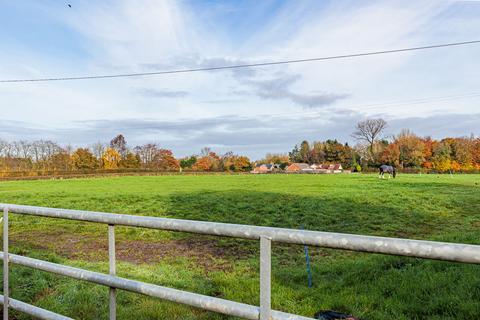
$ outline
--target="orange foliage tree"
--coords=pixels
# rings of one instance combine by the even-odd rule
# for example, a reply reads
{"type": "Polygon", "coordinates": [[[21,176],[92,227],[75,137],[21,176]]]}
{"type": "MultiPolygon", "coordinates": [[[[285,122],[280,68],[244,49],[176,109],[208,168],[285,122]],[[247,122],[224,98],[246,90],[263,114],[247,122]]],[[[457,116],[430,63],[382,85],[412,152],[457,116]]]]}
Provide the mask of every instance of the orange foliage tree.
{"type": "Polygon", "coordinates": [[[448,142],[449,141],[441,141],[440,143],[436,144],[433,150],[433,154],[432,158],[433,168],[438,171],[441,172],[446,172],[450,170],[451,170],[451,148],[448,142]]]}
{"type": "Polygon", "coordinates": [[[389,144],[383,151],[381,155],[381,162],[386,163],[397,166],[399,165],[400,151],[398,144],[394,142],[394,143],[389,144]]]}
{"type": "Polygon", "coordinates": [[[174,157],[172,152],[171,150],[163,149],[159,149],[156,153],[153,158],[153,164],[154,168],[158,170],[171,171],[175,171],[180,169],[180,165],[178,160],[174,157]]]}
{"type": "Polygon", "coordinates": [[[398,146],[400,153],[399,158],[399,162],[402,167],[420,167],[425,160],[424,157],[424,145],[423,140],[408,130],[404,129],[396,138],[395,142],[398,146]]]}
{"type": "Polygon", "coordinates": [[[225,171],[227,171],[242,172],[251,170],[252,166],[249,158],[245,156],[241,156],[230,154],[228,154],[222,158],[222,164],[225,171]]]}
{"type": "Polygon", "coordinates": [[[106,169],[117,169],[120,161],[120,153],[116,150],[112,148],[107,148],[103,154],[102,156],[102,160],[103,168],[106,169]]]}
{"type": "Polygon", "coordinates": [[[197,159],[197,162],[193,165],[193,169],[199,171],[218,171],[220,168],[220,157],[214,152],[209,151],[209,153],[197,159]]]}

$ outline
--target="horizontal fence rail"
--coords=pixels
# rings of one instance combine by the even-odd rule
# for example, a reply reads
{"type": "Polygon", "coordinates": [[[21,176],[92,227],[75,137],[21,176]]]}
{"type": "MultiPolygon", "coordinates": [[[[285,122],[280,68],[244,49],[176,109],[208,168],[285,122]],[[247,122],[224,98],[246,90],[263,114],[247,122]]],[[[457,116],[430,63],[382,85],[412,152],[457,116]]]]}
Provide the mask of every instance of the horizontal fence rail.
{"type": "MultiPolygon", "coordinates": [[[[54,320],[74,320],[74,319],[54,313],[44,309],[40,308],[34,306],[15,299],[9,298],[9,307],[13,309],[24,313],[34,317],[37,319],[54,320]]],[[[0,304],[4,306],[4,296],[0,294],[0,304]]]]}
{"type": "Polygon", "coordinates": [[[263,236],[270,238],[274,242],[309,245],[329,248],[394,255],[477,264],[480,263],[480,246],[430,241],[357,235],[340,233],[299,230],[282,228],[266,227],[221,223],[177,219],[97,212],[49,208],[29,206],[0,204],[0,210],[8,208],[10,212],[40,216],[84,221],[115,225],[138,227],[222,236],[258,240],[263,236]]]}
{"type": "MultiPolygon", "coordinates": [[[[78,210],[73,210],[6,204],[0,204],[0,210],[12,213],[99,223],[108,225],[110,274],[99,273],[8,253],[8,247],[3,249],[7,254],[1,252],[0,257],[8,269],[8,262],[110,287],[110,320],[115,319],[115,290],[120,289],[187,305],[209,311],[235,316],[246,319],[276,319],[280,320],[311,319],[270,309],[271,301],[271,242],[310,245],[321,247],[363,252],[422,258],[476,264],[480,264],[480,245],[474,245],[358,235],[338,233],[243,225],[130,215],[78,210]],[[115,253],[114,230],[115,225],[147,228],[258,240],[260,240],[260,306],[255,306],[132,280],[115,276],[115,253]]],[[[0,303],[7,307],[35,316],[41,319],[71,319],[10,298],[6,289],[1,297],[0,303]]],[[[4,242],[8,243],[8,220],[4,230],[4,242]]]]}
{"type": "MultiPolygon", "coordinates": [[[[169,301],[180,303],[210,311],[240,317],[246,319],[259,319],[259,308],[255,306],[207,296],[179,290],[113,276],[86,270],[58,264],[12,254],[9,257],[11,262],[15,264],[61,275],[80,280],[124,290],[158,298],[169,301]]],[[[272,311],[272,319],[286,320],[291,319],[296,319],[301,320],[310,318],[293,315],[277,311],[272,311]]],[[[0,260],[4,260],[4,254],[0,251],[0,260]]]]}

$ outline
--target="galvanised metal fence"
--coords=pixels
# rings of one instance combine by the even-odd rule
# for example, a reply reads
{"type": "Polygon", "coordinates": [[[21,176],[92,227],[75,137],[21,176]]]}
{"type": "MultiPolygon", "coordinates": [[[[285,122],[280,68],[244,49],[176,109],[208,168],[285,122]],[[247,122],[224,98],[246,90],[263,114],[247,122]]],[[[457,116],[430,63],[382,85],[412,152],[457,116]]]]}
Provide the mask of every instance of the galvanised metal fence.
{"type": "Polygon", "coordinates": [[[72,319],[17,300],[9,298],[9,264],[11,263],[110,287],[109,308],[109,319],[116,319],[116,290],[120,289],[187,305],[205,310],[247,319],[274,320],[313,319],[297,315],[271,310],[271,242],[309,245],[328,248],[439,260],[476,264],[480,264],[480,246],[463,244],[357,235],[327,232],[311,231],[221,223],[163,218],[73,210],[6,204],[0,204],[0,210],[3,210],[3,252],[0,252],[0,257],[3,261],[3,296],[0,294],[0,302],[3,306],[3,319],[8,319],[9,308],[25,313],[40,319],[72,319]],[[260,306],[255,306],[128,279],[116,276],[115,259],[115,225],[147,228],[258,240],[260,241],[260,306]],[[8,253],[8,218],[9,212],[13,213],[108,224],[109,274],[99,273],[8,253]]]}

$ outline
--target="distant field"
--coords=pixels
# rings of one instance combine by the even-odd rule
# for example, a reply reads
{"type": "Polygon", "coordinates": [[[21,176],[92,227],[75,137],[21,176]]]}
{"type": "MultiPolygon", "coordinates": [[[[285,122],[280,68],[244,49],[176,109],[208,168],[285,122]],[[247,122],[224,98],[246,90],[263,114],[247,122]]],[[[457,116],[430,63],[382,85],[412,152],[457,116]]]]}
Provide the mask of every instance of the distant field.
{"type": "MultiPolygon", "coordinates": [[[[0,202],[212,221],[306,229],[480,244],[480,175],[400,175],[395,179],[379,180],[376,175],[265,175],[149,176],[0,182],[0,202]]],[[[477,319],[480,314],[480,266],[357,253],[311,247],[314,288],[308,288],[302,247],[273,244],[273,307],[278,310],[310,316],[322,308],[351,313],[363,319],[477,319]]],[[[118,274],[140,280],[251,304],[258,304],[258,242],[131,228],[118,228],[118,274]]],[[[11,250],[16,253],[103,272],[108,271],[106,226],[87,223],[11,215],[11,250]]],[[[26,268],[13,266],[11,280],[13,297],[77,319],[108,319],[108,289],[26,268]]],[[[234,319],[125,292],[119,292],[118,319],[153,319],[234,319]]],[[[16,319],[29,319],[25,315],[15,314],[16,319]]]]}

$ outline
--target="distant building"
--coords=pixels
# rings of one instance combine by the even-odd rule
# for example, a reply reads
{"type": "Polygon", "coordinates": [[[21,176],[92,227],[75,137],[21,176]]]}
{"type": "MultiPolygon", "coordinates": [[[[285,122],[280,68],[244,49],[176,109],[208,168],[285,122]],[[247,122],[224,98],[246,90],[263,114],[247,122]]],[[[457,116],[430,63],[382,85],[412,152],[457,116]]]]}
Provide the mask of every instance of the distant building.
{"type": "Polygon", "coordinates": [[[272,164],[257,164],[253,170],[252,169],[252,173],[268,173],[273,171],[274,165],[272,164]]]}
{"type": "Polygon", "coordinates": [[[341,164],[339,163],[335,163],[333,164],[324,164],[318,165],[318,167],[317,171],[320,173],[341,173],[343,172],[343,168],[341,164]]]}
{"type": "Polygon", "coordinates": [[[340,164],[314,164],[310,166],[314,171],[316,173],[341,173],[344,171],[342,165],[340,164]]]}
{"type": "Polygon", "coordinates": [[[334,164],[333,168],[332,169],[333,173],[341,173],[343,172],[343,168],[341,164],[334,164]]]}
{"type": "MultiPolygon", "coordinates": [[[[314,164],[310,165],[306,163],[293,163],[285,168],[284,172],[288,173],[340,173],[345,172],[341,164],[314,164]]],[[[280,164],[257,164],[251,172],[256,174],[278,172],[283,172],[281,168],[280,164]]]]}
{"type": "Polygon", "coordinates": [[[290,165],[285,169],[286,172],[295,173],[304,173],[313,172],[313,170],[308,163],[294,163],[290,165]]]}
{"type": "Polygon", "coordinates": [[[257,164],[251,172],[252,173],[270,173],[275,171],[276,172],[281,170],[280,164],[257,164]]]}

